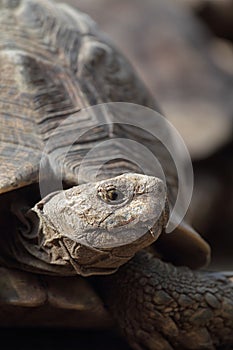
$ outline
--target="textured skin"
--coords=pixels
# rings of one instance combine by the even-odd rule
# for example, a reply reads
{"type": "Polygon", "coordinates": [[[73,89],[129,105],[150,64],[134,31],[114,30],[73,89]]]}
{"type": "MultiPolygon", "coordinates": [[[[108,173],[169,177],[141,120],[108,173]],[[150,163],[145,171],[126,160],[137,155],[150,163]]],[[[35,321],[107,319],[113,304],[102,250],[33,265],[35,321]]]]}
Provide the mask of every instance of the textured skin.
{"type": "MultiPolygon", "coordinates": [[[[134,139],[147,146],[155,153],[162,162],[168,182],[169,200],[174,200],[173,193],[176,189],[175,172],[170,159],[149,136],[123,125],[110,125],[106,116],[106,126],[96,127],[99,118],[95,115],[90,118],[80,113],[81,109],[97,103],[112,101],[132,102],[156,108],[154,102],[128,63],[102,36],[97,30],[94,23],[85,15],[71,9],[65,5],[55,5],[49,0],[0,0],[0,62],[1,66],[0,85],[0,191],[1,195],[0,202],[1,214],[0,219],[1,247],[12,248],[10,239],[15,237],[18,221],[27,206],[31,207],[39,201],[38,194],[34,196],[34,187],[24,188],[25,185],[36,184],[38,180],[39,162],[47,141],[58,125],[68,117],[73,116],[72,123],[65,123],[60,131],[55,133],[46,151],[52,159],[54,175],[58,176],[59,165],[63,165],[63,179],[66,186],[77,185],[77,174],[80,163],[89,150],[98,144],[99,140],[108,140],[116,136],[134,139]],[[65,159],[64,154],[70,142],[70,134],[79,131],[87,132],[79,142],[75,143],[65,159]],[[11,193],[7,192],[17,188],[23,188],[11,193]]],[[[108,291],[108,284],[113,293],[108,292],[108,301],[113,310],[122,310],[117,315],[119,323],[126,327],[129,340],[136,349],[148,347],[148,341],[151,341],[151,350],[159,349],[169,342],[175,346],[179,343],[184,347],[193,342],[192,333],[195,329],[189,325],[190,315],[186,316],[188,306],[184,305],[186,298],[181,298],[180,319],[176,328],[165,314],[173,311],[166,308],[171,286],[177,294],[188,292],[192,285],[193,273],[171,267],[166,269],[174,276],[180,270],[179,279],[171,277],[162,263],[151,258],[142,261],[139,256],[113,277],[105,280],[104,290],[108,291]],[[154,327],[149,320],[150,300],[153,293],[161,302],[162,316],[157,312],[154,327]],[[184,337],[174,340],[177,328],[182,332],[188,327],[190,331],[184,346],[184,337]],[[181,282],[187,278],[189,282],[184,288],[181,282]],[[137,334],[129,333],[132,328],[138,328],[137,334]],[[155,290],[150,285],[151,281],[155,281],[155,290]],[[164,288],[165,294],[158,292],[159,288],[164,288]],[[169,323],[173,332],[166,328],[169,323]],[[153,340],[154,335],[158,336],[157,340],[153,340]],[[120,299],[121,308],[117,306],[120,299]],[[148,339],[145,334],[151,335],[148,339]],[[167,322],[162,322],[165,317],[167,322]]],[[[88,311],[87,299],[82,300],[79,292],[82,288],[77,279],[71,279],[69,285],[71,292],[64,292],[64,279],[60,280],[55,277],[45,278],[1,268],[0,273],[0,296],[2,319],[9,325],[15,323],[21,324],[21,317],[27,316],[28,324],[48,324],[45,310],[48,305],[47,316],[57,308],[73,311],[79,308],[88,311]],[[34,312],[25,312],[33,307],[38,316],[33,317],[34,312]],[[11,317],[14,312],[18,312],[17,316],[11,317]]],[[[227,298],[227,309],[218,309],[224,321],[218,323],[218,317],[213,318],[218,325],[217,330],[212,332],[211,336],[215,344],[232,342],[228,332],[229,324],[232,320],[231,305],[232,301],[231,286],[226,286],[219,298],[219,303],[224,304],[227,298]]],[[[130,162],[116,160],[104,168],[104,179],[126,172],[139,172],[130,162]]],[[[202,295],[197,288],[207,289],[219,283],[217,277],[204,279],[201,275],[195,275],[194,292],[202,295]]],[[[18,255],[25,259],[17,268],[25,268],[25,265],[34,263],[25,246],[16,245],[18,255]]],[[[195,314],[194,320],[199,327],[209,316],[213,306],[209,306],[206,314],[195,314]]],[[[56,326],[56,315],[61,317],[61,323],[69,324],[63,313],[55,313],[50,322],[56,326]]],[[[1,255],[1,264],[11,265],[13,259],[8,250],[8,256],[1,255]]],[[[92,293],[84,283],[82,293],[91,299],[92,293]]],[[[122,152],[121,143],[116,140],[111,147],[122,152]]],[[[88,166],[95,172],[95,159],[90,159],[88,166]]],[[[34,266],[35,270],[40,268],[45,272],[39,258],[34,266]]],[[[199,333],[200,342],[207,341],[201,329],[199,333]]],[[[38,241],[38,231],[29,231],[37,234],[29,239],[38,241]]],[[[91,323],[93,313],[89,313],[90,326],[96,326],[97,322],[91,323]]],[[[214,298],[205,294],[209,304],[213,303],[214,298]]],[[[99,301],[94,298],[93,303],[98,311],[99,301]]],[[[106,154],[100,154],[102,161],[106,159],[106,154]]],[[[96,316],[101,317],[101,312],[95,311],[96,316]]],[[[86,182],[83,176],[79,183],[86,182]]],[[[85,319],[88,326],[88,312],[85,319]]],[[[204,246],[205,254],[209,251],[204,246]]],[[[196,243],[201,248],[202,244],[196,243]]]]}
{"type": "Polygon", "coordinates": [[[192,271],[186,267],[177,268],[170,264],[164,263],[147,252],[139,252],[137,256],[115,274],[94,282],[99,282],[99,288],[103,298],[132,346],[136,350],[148,349],[152,350],[193,349],[213,350],[221,346],[230,349],[233,344],[233,278],[227,277],[220,273],[198,272],[192,271]]]}
{"type": "Polygon", "coordinates": [[[31,209],[23,213],[20,201],[18,209],[16,204],[14,210],[18,219],[11,235],[5,238],[8,244],[3,244],[2,253],[7,254],[15,263],[11,263],[6,259],[5,264],[10,267],[20,267],[30,271],[67,276],[74,275],[110,274],[116,271],[118,267],[125,263],[134,256],[136,252],[155,242],[164,229],[168,219],[168,212],[166,202],[166,189],[161,179],[144,175],[127,173],[114,178],[95,182],[73,187],[64,191],[59,191],[50,194],[44,198],[31,209]],[[118,200],[108,200],[109,186],[114,189],[114,193],[119,196],[118,200]]]}

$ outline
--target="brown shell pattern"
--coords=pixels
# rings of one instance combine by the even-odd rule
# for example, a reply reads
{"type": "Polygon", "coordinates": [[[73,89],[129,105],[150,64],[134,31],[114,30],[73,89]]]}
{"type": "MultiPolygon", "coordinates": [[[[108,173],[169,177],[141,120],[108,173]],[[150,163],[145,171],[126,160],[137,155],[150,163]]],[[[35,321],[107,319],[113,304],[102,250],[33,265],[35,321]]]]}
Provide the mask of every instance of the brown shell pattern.
{"type": "MultiPolygon", "coordinates": [[[[88,106],[110,101],[119,101],[132,102],[143,105],[154,106],[153,100],[128,63],[98,30],[94,22],[86,15],[63,4],[55,4],[51,1],[45,0],[38,1],[32,0],[0,0],[0,64],[1,68],[0,83],[0,194],[38,181],[38,171],[42,153],[53,132],[55,134],[45,151],[52,155],[56,165],[63,161],[63,180],[73,183],[77,183],[76,174],[80,163],[86,153],[101,140],[108,139],[110,135],[110,125],[104,125],[94,129],[98,116],[84,115],[79,111],[88,106]],[[81,140],[77,141],[66,156],[65,161],[63,156],[70,142],[70,133],[76,130],[88,131],[81,140]],[[66,123],[56,132],[56,128],[72,115],[72,123],[66,123]]],[[[114,169],[119,168],[120,164],[114,163],[114,169]]],[[[116,130],[117,135],[121,132],[116,130]]]]}

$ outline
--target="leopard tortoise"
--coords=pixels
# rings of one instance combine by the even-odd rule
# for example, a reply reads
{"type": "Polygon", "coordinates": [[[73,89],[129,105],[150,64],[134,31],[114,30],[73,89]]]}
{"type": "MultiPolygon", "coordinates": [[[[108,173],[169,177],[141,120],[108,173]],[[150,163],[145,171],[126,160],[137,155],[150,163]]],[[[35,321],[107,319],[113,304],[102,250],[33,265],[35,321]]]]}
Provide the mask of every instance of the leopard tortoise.
{"type": "Polygon", "coordinates": [[[109,123],[107,114],[101,114],[106,123],[98,123],[99,113],[81,113],[91,106],[115,102],[140,105],[159,111],[158,107],[128,62],[96,27],[95,23],[86,15],[64,4],[56,4],[49,0],[0,0],[0,60],[1,64],[0,83],[0,222],[0,282],[1,326],[38,326],[68,326],[80,328],[99,328],[109,326],[114,318],[133,349],[212,349],[233,344],[233,287],[231,277],[223,273],[214,273],[192,270],[207,264],[210,254],[210,247],[189,225],[183,222],[170,234],[164,234],[177,186],[175,168],[168,154],[144,132],[138,128],[122,123],[109,123]],[[164,166],[167,183],[151,174],[144,175],[138,165],[124,157],[124,143],[118,140],[129,139],[149,147],[164,166]],[[97,174],[94,182],[88,182],[85,171],[79,172],[83,158],[96,147],[95,157],[86,160],[84,169],[97,174]],[[98,153],[99,142],[114,140],[103,153],[98,153]],[[121,156],[106,162],[108,153],[119,149],[121,156]],[[74,143],[71,138],[81,130],[81,135],[74,143]],[[99,166],[96,154],[101,158],[102,168],[95,169],[99,166]],[[46,196],[42,196],[41,188],[47,188],[46,196]]]}

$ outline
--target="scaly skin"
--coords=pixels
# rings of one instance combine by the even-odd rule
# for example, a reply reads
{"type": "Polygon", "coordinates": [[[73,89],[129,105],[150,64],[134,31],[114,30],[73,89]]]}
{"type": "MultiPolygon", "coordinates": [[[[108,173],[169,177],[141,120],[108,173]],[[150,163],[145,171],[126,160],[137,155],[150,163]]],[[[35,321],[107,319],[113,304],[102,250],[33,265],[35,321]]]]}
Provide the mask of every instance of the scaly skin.
{"type": "Polygon", "coordinates": [[[220,347],[229,349],[233,344],[233,281],[220,273],[193,271],[185,267],[175,267],[160,260],[145,252],[140,252],[114,275],[98,278],[101,295],[126,336],[132,348],[137,350],[148,349],[152,350],[193,349],[197,350],[201,349],[210,350],[220,347]]]}

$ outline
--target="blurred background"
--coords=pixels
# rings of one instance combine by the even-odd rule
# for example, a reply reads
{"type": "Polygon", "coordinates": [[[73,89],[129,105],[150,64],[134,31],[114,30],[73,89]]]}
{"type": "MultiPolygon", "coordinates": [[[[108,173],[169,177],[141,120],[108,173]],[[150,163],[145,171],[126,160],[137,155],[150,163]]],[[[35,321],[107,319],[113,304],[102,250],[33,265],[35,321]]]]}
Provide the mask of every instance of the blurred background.
{"type": "MultiPolygon", "coordinates": [[[[190,210],[190,217],[195,227],[212,246],[212,261],[211,268],[218,269],[233,270],[233,237],[232,233],[233,221],[233,57],[233,0],[88,0],[70,0],[66,2],[89,14],[132,63],[160,105],[165,116],[173,123],[184,139],[192,157],[195,179],[195,187],[190,210]]],[[[30,349],[99,349],[130,349],[117,334],[109,332],[79,332],[75,330],[60,331],[52,330],[5,330],[0,333],[2,341],[7,343],[7,348],[30,349]]]]}
{"type": "MultiPolygon", "coordinates": [[[[233,54],[230,39],[230,24],[233,28],[233,18],[229,18],[229,31],[217,33],[223,37],[216,36],[217,26],[221,27],[226,24],[226,18],[216,17],[216,29],[210,26],[203,16],[210,5],[222,7],[233,2],[229,0],[210,1],[172,0],[71,0],[67,2],[87,13],[96,21],[98,25],[127,57],[134,66],[161,106],[165,114],[181,132],[189,148],[192,156],[196,159],[210,154],[226,141],[231,134],[233,103],[232,95],[233,87],[233,54]],[[221,19],[222,23],[218,23],[221,19]]],[[[227,17],[233,12],[229,10],[225,12],[227,17]]],[[[217,7],[216,12],[220,13],[217,7]]]]}

